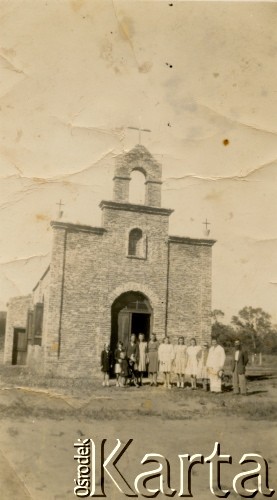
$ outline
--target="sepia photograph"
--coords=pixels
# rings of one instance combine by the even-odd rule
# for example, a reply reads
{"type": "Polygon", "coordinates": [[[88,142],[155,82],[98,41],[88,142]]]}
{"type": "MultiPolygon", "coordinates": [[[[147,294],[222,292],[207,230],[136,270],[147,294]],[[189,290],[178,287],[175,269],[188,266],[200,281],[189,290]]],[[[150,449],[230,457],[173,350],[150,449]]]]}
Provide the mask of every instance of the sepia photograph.
{"type": "Polygon", "coordinates": [[[199,500],[218,498],[276,498],[277,458],[277,140],[277,5],[275,1],[91,0],[1,0],[0,153],[0,260],[0,490],[5,500],[65,500],[94,497],[121,500],[126,497],[143,498],[190,497],[199,500]]]}

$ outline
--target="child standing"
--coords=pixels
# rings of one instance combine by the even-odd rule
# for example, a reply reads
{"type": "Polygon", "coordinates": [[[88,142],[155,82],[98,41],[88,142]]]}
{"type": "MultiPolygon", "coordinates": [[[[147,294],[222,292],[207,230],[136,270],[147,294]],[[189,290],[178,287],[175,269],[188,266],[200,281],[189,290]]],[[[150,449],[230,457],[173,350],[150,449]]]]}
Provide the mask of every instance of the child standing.
{"type": "Polygon", "coordinates": [[[131,354],[131,356],[128,360],[128,365],[129,371],[128,375],[129,381],[129,385],[133,385],[137,387],[139,387],[139,385],[137,381],[137,377],[136,365],[135,355],[133,354],[131,354]]]}
{"type": "Polygon", "coordinates": [[[114,354],[115,366],[114,370],[116,377],[116,386],[119,387],[119,380],[121,372],[121,361],[120,354],[123,350],[123,344],[120,340],[117,344],[117,347],[114,354]]]}
{"type": "Polygon", "coordinates": [[[138,344],[136,341],[136,335],[132,333],[130,339],[130,341],[127,346],[127,358],[129,366],[130,375],[130,385],[133,384],[138,387],[136,375],[137,373],[137,365],[139,357],[139,349],[138,344]]]}
{"type": "Polygon", "coordinates": [[[126,357],[126,353],[123,349],[120,353],[120,364],[121,370],[119,380],[119,386],[122,387],[126,386],[126,383],[128,379],[129,375],[129,365],[126,357]]]}
{"type": "Polygon", "coordinates": [[[184,388],[184,379],[187,361],[187,355],[186,351],[187,349],[185,344],[185,340],[183,336],[178,337],[178,344],[174,346],[174,351],[175,355],[174,362],[174,371],[177,376],[177,387],[180,388],[178,387],[184,388]]]}
{"type": "Polygon", "coordinates": [[[159,369],[160,372],[164,373],[164,387],[167,388],[171,388],[170,377],[171,370],[174,357],[174,351],[173,347],[170,343],[169,337],[165,337],[162,344],[160,345],[158,349],[159,369]]]}
{"type": "Polygon", "coordinates": [[[101,369],[103,373],[103,380],[102,385],[105,386],[109,386],[110,372],[110,371],[112,367],[112,354],[110,350],[110,346],[108,344],[104,344],[104,348],[102,352],[101,353],[101,369]]]}

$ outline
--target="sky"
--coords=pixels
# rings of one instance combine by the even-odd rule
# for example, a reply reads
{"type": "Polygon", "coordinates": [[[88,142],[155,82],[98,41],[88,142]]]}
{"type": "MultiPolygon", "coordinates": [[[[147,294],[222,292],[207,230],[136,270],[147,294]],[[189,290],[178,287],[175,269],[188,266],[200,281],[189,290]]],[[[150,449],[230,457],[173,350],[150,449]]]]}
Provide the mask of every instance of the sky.
{"type": "Polygon", "coordinates": [[[277,121],[277,33],[276,26],[277,4],[260,2],[220,2],[72,0],[0,0],[1,12],[0,157],[0,309],[5,309],[9,297],[29,293],[44,272],[50,260],[52,236],[50,221],[57,218],[59,199],[63,202],[63,220],[96,226],[101,224],[101,211],[98,206],[102,199],[112,199],[113,173],[116,156],[138,144],[138,132],[127,127],[140,127],[152,130],[142,134],[142,143],[163,166],[162,206],[175,209],[170,218],[170,234],[202,238],[206,217],[210,223],[210,237],[218,241],[213,248],[213,307],[225,311],[227,321],[245,306],[261,307],[272,315],[273,322],[277,323],[277,228],[276,221],[277,199],[277,121]]]}

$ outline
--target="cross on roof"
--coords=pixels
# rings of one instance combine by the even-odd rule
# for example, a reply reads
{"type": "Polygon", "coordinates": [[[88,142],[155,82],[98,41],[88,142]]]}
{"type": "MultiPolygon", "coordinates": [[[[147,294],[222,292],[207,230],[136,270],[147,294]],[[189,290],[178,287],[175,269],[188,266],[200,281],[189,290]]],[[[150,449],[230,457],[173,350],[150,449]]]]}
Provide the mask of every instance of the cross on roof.
{"type": "Polygon", "coordinates": [[[205,236],[209,236],[210,232],[210,230],[208,228],[209,225],[211,225],[210,221],[209,223],[206,217],[206,220],[202,223],[205,227],[204,234],[205,232],[205,236]]]}
{"type": "Polygon", "coordinates": [[[55,204],[59,206],[58,214],[58,218],[61,218],[63,214],[63,210],[62,212],[61,207],[65,205],[62,203],[62,200],[60,200],[59,203],[57,203],[55,204]]]}
{"type": "Polygon", "coordinates": [[[208,230],[208,225],[212,224],[208,222],[207,217],[205,222],[203,222],[203,225],[205,225],[205,229],[208,230]]]}
{"type": "Polygon", "coordinates": [[[139,131],[139,144],[141,144],[141,132],[151,132],[151,130],[149,129],[145,129],[141,128],[141,126],[139,127],[126,127],[129,129],[135,130],[139,131]]]}

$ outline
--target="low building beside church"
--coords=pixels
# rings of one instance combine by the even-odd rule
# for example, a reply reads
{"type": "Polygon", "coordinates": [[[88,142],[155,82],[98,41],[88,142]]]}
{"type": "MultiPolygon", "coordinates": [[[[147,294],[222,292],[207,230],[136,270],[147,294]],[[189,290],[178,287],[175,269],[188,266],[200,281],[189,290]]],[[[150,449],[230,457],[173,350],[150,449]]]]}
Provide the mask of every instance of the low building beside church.
{"type": "Polygon", "coordinates": [[[120,338],[126,344],[131,333],[143,332],[148,340],[151,331],[155,332],[160,340],[167,334],[175,342],[178,336],[195,337],[199,343],[210,338],[211,324],[211,273],[213,240],[174,236],[169,235],[169,218],[172,210],[161,207],[162,168],[144,146],[139,145],[117,157],[114,178],[114,201],[102,201],[99,206],[102,211],[102,227],[94,227],[57,221],[52,222],[53,241],[50,265],[35,287],[31,296],[13,298],[9,303],[4,358],[6,364],[26,363],[46,373],[83,377],[99,369],[100,352],[107,341],[113,349],[120,338]],[[132,172],[138,170],[145,175],[145,204],[134,204],[129,202],[129,186],[132,172]]]}

